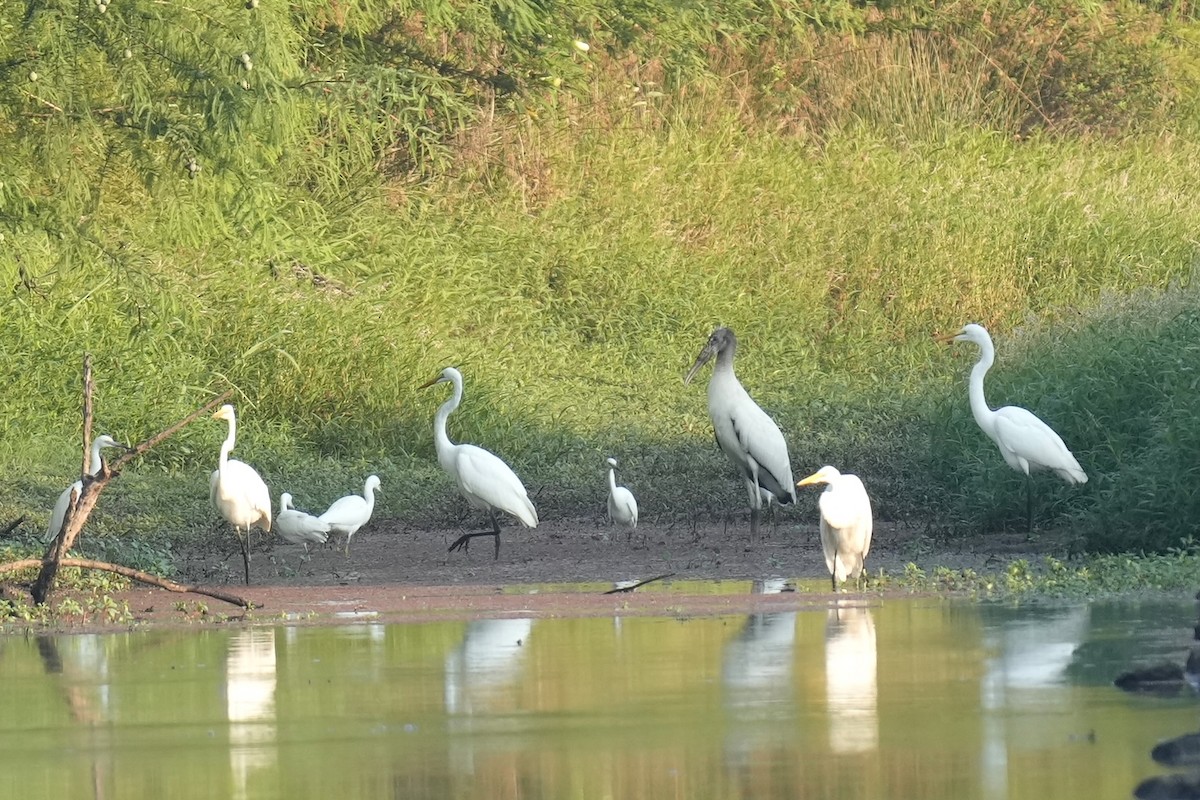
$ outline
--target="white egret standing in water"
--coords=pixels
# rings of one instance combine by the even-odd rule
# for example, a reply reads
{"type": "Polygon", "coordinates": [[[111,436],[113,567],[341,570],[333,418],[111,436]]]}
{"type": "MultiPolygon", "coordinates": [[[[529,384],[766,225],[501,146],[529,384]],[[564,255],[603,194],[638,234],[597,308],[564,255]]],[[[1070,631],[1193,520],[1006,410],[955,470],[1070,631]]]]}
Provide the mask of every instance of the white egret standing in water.
{"type": "Polygon", "coordinates": [[[452,396],[439,407],[434,420],[435,446],[439,463],[443,469],[456,483],[460,492],[473,508],[488,511],[494,531],[464,534],[449,546],[449,551],[468,548],[470,539],[479,536],[495,536],[495,558],[500,550],[500,530],[495,513],[497,509],[510,513],[527,527],[536,527],[538,523],[537,512],[522,482],[507,464],[488,450],[469,444],[454,444],[447,435],[447,419],[460,404],[463,394],[463,379],[461,373],[453,367],[447,367],[438,376],[420,387],[424,388],[443,382],[451,382],[452,396]]]}
{"type": "Polygon", "coordinates": [[[969,380],[969,400],[972,413],[979,427],[998,447],[1004,460],[1010,467],[1026,476],[1028,528],[1032,530],[1033,517],[1032,484],[1031,472],[1049,469],[1070,485],[1086,483],[1088,478],[1081,466],[1057,433],[1033,413],[1022,407],[1007,406],[992,410],[986,402],[983,385],[985,375],[994,363],[995,351],[991,337],[983,326],[973,323],[965,325],[956,335],[943,337],[943,341],[969,341],[979,346],[981,352],[979,359],[972,369],[969,380]]]}
{"type": "Polygon", "coordinates": [[[249,586],[249,537],[251,527],[258,527],[269,533],[271,529],[272,515],[269,491],[261,476],[251,467],[243,462],[228,458],[236,443],[236,418],[233,405],[225,404],[213,415],[213,419],[222,419],[228,421],[228,434],[221,447],[215,484],[210,477],[210,495],[222,517],[234,527],[243,555],[245,582],[249,586]]]}
{"type": "MultiPolygon", "coordinates": [[[[67,510],[77,502],[82,493],[83,487],[83,480],[77,480],[60,494],[52,510],[49,521],[46,536],[44,541],[49,544],[61,531],[67,510]]],[[[101,449],[115,447],[125,449],[129,449],[109,435],[101,435],[93,441],[89,455],[88,475],[95,477],[101,471],[102,465],[101,449]]]]}
{"type": "Polygon", "coordinates": [[[821,469],[798,482],[797,487],[823,483],[827,485],[819,497],[820,523],[820,535],[827,566],[831,574],[832,587],[835,592],[847,578],[858,580],[862,573],[865,559],[870,549],[873,521],[870,500],[861,480],[853,474],[842,474],[833,466],[823,466],[821,469]]]}
{"type": "Polygon", "coordinates": [[[627,528],[627,539],[631,536],[638,523],[638,507],[635,497],[628,488],[616,484],[615,472],[617,467],[617,460],[611,457],[606,460],[610,467],[608,474],[609,495],[607,501],[607,509],[610,520],[615,523],[627,528]]]}
{"type": "Polygon", "coordinates": [[[752,400],[735,375],[733,365],[737,344],[736,337],[730,329],[722,327],[713,332],[685,378],[685,384],[690,382],[702,366],[716,355],[716,360],[707,390],[708,409],[718,445],[736,465],[745,482],[751,510],[751,538],[756,537],[763,499],[760,488],[773,495],[780,504],[794,503],[796,498],[786,441],[772,418],[752,400]]]}

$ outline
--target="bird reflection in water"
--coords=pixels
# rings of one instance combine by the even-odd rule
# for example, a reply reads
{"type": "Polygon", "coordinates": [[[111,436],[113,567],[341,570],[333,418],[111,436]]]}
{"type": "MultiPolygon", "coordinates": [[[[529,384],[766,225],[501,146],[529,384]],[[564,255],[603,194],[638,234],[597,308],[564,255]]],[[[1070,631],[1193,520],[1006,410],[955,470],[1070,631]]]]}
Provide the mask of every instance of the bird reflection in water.
{"type": "MultiPolygon", "coordinates": [[[[779,739],[772,730],[771,723],[785,724],[794,718],[793,667],[797,611],[748,614],[740,632],[725,645],[721,676],[725,702],[730,718],[725,747],[727,761],[733,766],[747,766],[757,752],[777,746],[779,739]]],[[[753,594],[777,594],[784,590],[784,579],[754,581],[753,594]]]]}
{"type": "Polygon", "coordinates": [[[235,798],[249,797],[248,784],[252,772],[267,769],[273,765],[277,756],[275,748],[275,704],[276,670],[275,634],[273,629],[245,629],[230,636],[226,664],[226,695],[229,726],[229,753],[235,798]]]}
{"type": "Polygon", "coordinates": [[[64,636],[37,636],[37,646],[46,674],[61,676],[60,687],[73,721],[81,727],[77,728],[79,740],[74,745],[77,752],[90,754],[92,796],[97,799],[116,795],[112,790],[112,749],[110,731],[111,716],[108,642],[115,641],[112,635],[79,634],[64,636]]]}
{"type": "Polygon", "coordinates": [[[525,652],[534,623],[532,619],[486,619],[471,621],[466,626],[462,643],[445,657],[444,698],[451,738],[450,758],[454,771],[474,775],[477,742],[488,740],[488,734],[499,734],[499,742],[509,742],[507,735],[523,723],[511,715],[520,708],[519,680],[525,661],[525,652]]]}
{"type": "Polygon", "coordinates": [[[828,716],[830,749],[837,754],[868,753],[878,748],[876,637],[871,609],[839,602],[828,610],[825,632],[826,697],[828,716]]]}

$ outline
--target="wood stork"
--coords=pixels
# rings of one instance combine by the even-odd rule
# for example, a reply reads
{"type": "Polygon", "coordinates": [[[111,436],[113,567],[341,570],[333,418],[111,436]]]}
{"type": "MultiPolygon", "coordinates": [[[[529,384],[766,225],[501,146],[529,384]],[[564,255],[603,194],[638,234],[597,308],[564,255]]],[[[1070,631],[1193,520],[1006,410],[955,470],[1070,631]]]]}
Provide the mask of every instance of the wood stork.
{"type": "Polygon", "coordinates": [[[760,488],[773,495],[779,504],[795,503],[796,498],[786,441],[775,422],[750,397],[734,373],[733,363],[738,341],[731,329],[723,327],[714,330],[685,378],[685,384],[690,382],[702,366],[716,355],[716,359],[707,389],[708,409],[718,444],[739,470],[745,482],[751,510],[751,538],[756,538],[763,499],[760,488]]]}

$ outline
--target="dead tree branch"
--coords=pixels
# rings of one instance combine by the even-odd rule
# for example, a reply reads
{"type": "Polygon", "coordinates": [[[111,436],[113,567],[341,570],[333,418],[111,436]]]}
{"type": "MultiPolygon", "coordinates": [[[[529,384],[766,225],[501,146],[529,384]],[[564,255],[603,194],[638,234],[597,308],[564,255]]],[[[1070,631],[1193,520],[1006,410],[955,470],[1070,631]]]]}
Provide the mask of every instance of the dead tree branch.
{"type": "MultiPolygon", "coordinates": [[[[192,593],[207,596],[248,609],[255,608],[254,603],[238,595],[216,589],[195,585],[185,585],[135,569],[121,565],[92,559],[72,558],[61,558],[58,566],[100,570],[111,572],[176,593],[192,593]]],[[[0,564],[0,574],[43,566],[44,562],[38,559],[24,559],[0,564]]]]}
{"type": "Polygon", "coordinates": [[[70,551],[103,490],[128,462],[142,455],[186,426],[226,401],[231,394],[231,390],[214,399],[182,420],[131,448],[110,465],[102,461],[100,471],[94,476],[88,475],[91,426],[92,422],[92,397],[94,389],[92,378],[90,355],[85,355],[83,370],[84,455],[82,477],[83,489],[76,503],[68,506],[62,529],[52,541],[41,562],[41,569],[31,591],[36,604],[44,604],[51,594],[59,568],[65,561],[64,556],[70,551]]]}

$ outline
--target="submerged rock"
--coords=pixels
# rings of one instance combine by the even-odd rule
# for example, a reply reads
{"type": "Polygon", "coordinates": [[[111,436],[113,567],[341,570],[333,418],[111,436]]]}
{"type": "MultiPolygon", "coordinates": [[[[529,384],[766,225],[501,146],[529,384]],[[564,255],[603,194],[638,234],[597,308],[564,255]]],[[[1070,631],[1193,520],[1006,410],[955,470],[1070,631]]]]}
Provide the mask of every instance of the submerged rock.
{"type": "Polygon", "coordinates": [[[1161,742],[1152,749],[1151,756],[1157,762],[1170,767],[1200,766],[1200,732],[1195,732],[1182,735],[1172,739],[1161,742]]]}
{"type": "Polygon", "coordinates": [[[1175,694],[1182,690],[1186,684],[1183,669],[1175,664],[1161,664],[1154,666],[1136,669],[1122,674],[1114,680],[1114,684],[1125,691],[1161,694],[1175,694]]]}
{"type": "Polygon", "coordinates": [[[1200,773],[1158,776],[1147,779],[1136,787],[1133,794],[1139,800],[1200,800],[1200,773]]]}

